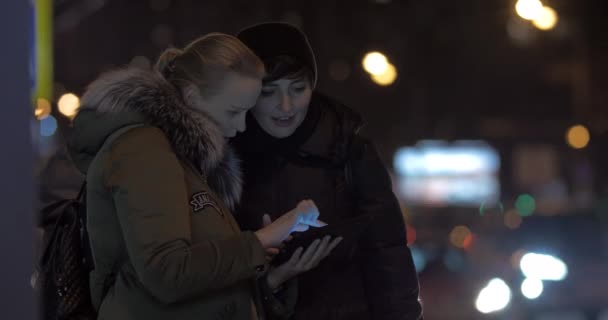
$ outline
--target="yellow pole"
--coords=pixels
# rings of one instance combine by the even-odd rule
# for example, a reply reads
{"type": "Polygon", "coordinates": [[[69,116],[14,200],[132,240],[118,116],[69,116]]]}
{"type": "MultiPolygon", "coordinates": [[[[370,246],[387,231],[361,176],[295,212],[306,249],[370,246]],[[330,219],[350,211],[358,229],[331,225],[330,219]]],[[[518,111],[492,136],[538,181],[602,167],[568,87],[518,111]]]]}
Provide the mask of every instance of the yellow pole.
{"type": "Polygon", "coordinates": [[[33,94],[33,99],[35,102],[39,98],[43,98],[49,101],[53,100],[53,45],[52,0],[35,0],[35,71],[36,79],[35,88],[33,94]]]}

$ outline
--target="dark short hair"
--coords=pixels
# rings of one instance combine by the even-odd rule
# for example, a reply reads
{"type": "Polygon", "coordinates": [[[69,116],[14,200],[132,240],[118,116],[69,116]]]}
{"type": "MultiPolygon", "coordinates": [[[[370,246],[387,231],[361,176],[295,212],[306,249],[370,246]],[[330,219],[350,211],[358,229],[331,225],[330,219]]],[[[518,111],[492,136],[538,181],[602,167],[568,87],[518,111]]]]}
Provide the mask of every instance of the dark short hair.
{"type": "Polygon", "coordinates": [[[290,79],[294,79],[305,78],[312,86],[313,82],[313,73],[310,67],[306,64],[294,57],[285,55],[284,55],[274,57],[265,59],[264,63],[266,70],[266,74],[262,81],[265,83],[270,82],[285,78],[290,79]]]}

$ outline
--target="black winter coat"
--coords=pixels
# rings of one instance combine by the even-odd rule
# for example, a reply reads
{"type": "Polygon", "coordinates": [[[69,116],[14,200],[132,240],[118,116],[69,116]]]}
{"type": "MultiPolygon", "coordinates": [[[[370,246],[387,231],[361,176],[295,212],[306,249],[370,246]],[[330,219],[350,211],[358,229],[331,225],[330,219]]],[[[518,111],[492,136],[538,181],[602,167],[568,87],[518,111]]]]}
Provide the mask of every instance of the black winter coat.
{"type": "Polygon", "coordinates": [[[262,225],[262,215],[268,213],[273,219],[294,208],[302,199],[313,199],[321,213],[321,219],[331,225],[355,216],[372,215],[374,220],[357,244],[348,249],[349,255],[340,257],[329,257],[316,268],[298,277],[298,297],[295,319],[333,320],[342,319],[398,319],[402,320],[421,319],[422,310],[418,299],[419,291],[418,281],[410,252],[406,244],[406,232],[400,208],[392,191],[390,178],[375,149],[370,142],[357,134],[362,124],[360,116],[352,110],[325,96],[315,93],[305,120],[292,136],[285,139],[275,139],[264,132],[252,117],[248,116],[247,131],[231,141],[243,160],[244,186],[241,204],[235,215],[243,230],[258,230],[262,225]]]}

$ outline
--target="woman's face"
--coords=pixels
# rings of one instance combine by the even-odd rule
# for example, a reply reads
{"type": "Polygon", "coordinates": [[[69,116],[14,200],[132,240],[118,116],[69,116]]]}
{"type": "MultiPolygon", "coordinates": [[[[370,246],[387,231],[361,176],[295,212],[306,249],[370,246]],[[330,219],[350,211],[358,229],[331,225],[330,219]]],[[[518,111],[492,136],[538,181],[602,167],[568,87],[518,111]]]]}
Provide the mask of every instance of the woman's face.
{"type": "Polygon", "coordinates": [[[229,138],[234,137],[239,132],[245,131],[246,127],[245,121],[246,112],[254,106],[259,95],[262,85],[261,79],[242,75],[231,71],[224,79],[224,83],[219,92],[211,97],[203,99],[202,109],[213,119],[217,122],[220,127],[224,137],[229,138]]]}
{"type": "Polygon", "coordinates": [[[261,93],[252,111],[252,114],[262,129],[270,135],[276,138],[286,138],[293,134],[302,123],[306,116],[311,98],[312,94],[312,89],[311,84],[307,77],[291,79],[284,78],[274,81],[265,83],[262,88],[261,93]]]}

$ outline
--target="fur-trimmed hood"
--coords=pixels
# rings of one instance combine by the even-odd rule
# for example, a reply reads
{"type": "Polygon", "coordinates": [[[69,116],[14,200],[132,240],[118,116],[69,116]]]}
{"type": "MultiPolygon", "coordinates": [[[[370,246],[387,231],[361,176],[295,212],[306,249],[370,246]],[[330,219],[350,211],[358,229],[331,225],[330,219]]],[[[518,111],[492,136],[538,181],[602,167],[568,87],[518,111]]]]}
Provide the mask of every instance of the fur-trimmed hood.
{"type": "Polygon", "coordinates": [[[178,89],[164,79],[158,72],[129,68],[106,73],[90,84],[81,101],[82,107],[74,122],[74,130],[68,147],[76,165],[85,175],[91,162],[107,137],[117,130],[128,125],[141,123],[159,128],[164,132],[179,159],[190,162],[198,167],[210,186],[218,195],[222,196],[228,206],[233,209],[240,198],[242,184],[239,161],[228,147],[219,127],[209,116],[186,105],[178,89]]]}

